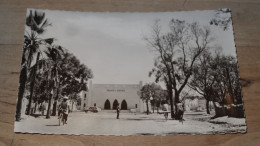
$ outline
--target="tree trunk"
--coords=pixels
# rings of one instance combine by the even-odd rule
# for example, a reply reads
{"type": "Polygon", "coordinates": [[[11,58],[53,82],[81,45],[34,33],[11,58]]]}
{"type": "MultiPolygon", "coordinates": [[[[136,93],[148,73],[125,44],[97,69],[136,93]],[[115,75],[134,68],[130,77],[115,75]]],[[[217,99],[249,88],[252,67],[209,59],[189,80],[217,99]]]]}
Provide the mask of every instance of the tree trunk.
{"type": "Polygon", "coordinates": [[[215,102],[213,100],[213,104],[215,112],[215,116],[213,118],[217,117],[218,115],[217,114],[218,112],[217,107],[215,102]]]}
{"type": "Polygon", "coordinates": [[[21,115],[22,101],[24,93],[26,81],[27,79],[27,69],[25,65],[24,66],[21,71],[20,76],[20,81],[19,90],[17,102],[16,108],[16,112],[15,119],[16,121],[20,121],[21,119],[21,115]]]}
{"type": "MultiPolygon", "coordinates": [[[[31,72],[35,72],[35,74],[31,82],[30,87],[30,94],[28,107],[29,111],[28,109],[26,115],[30,115],[31,105],[33,93],[34,85],[36,76],[37,68],[37,67],[33,69],[35,70],[31,72]]],[[[37,55],[36,65],[36,67],[39,59],[40,54],[39,51],[37,55]]]]}
{"type": "Polygon", "coordinates": [[[232,86],[229,73],[229,69],[227,67],[226,70],[227,76],[229,84],[229,85],[228,89],[230,93],[230,97],[232,99],[230,99],[231,101],[232,102],[228,103],[230,105],[236,103],[234,101],[234,97],[233,93],[232,86]]]}
{"type": "Polygon", "coordinates": [[[153,102],[153,114],[154,112],[154,100],[153,102]]]}
{"type": "Polygon", "coordinates": [[[219,106],[218,107],[214,101],[213,104],[215,108],[215,116],[213,118],[221,117],[226,116],[227,116],[226,110],[224,106],[221,105],[219,106]]]}
{"type": "Polygon", "coordinates": [[[27,109],[26,115],[30,115],[31,109],[32,98],[33,92],[34,82],[34,78],[31,82],[30,87],[30,94],[28,106],[28,111],[27,109]]]}
{"type": "Polygon", "coordinates": [[[73,109],[74,101],[72,101],[72,106],[70,112],[73,112],[73,109]]]}
{"type": "Polygon", "coordinates": [[[37,106],[38,105],[36,101],[35,104],[33,112],[34,114],[36,112],[37,106]]]}
{"type": "Polygon", "coordinates": [[[173,93],[172,88],[169,88],[168,90],[170,101],[170,106],[171,110],[170,108],[171,112],[171,118],[173,119],[174,118],[174,114],[173,101],[173,93]]]}
{"type": "Polygon", "coordinates": [[[59,91],[60,85],[58,82],[57,92],[56,93],[56,97],[53,105],[52,116],[56,116],[57,100],[58,102],[59,96],[59,91]]]}
{"type": "Polygon", "coordinates": [[[176,93],[175,91],[175,104],[174,102],[175,108],[175,114],[174,118],[177,120],[179,120],[180,117],[178,115],[178,113],[179,115],[178,110],[179,112],[177,104],[180,103],[179,97],[179,93],[176,93]]]}
{"type": "Polygon", "coordinates": [[[211,101],[207,100],[206,101],[206,106],[207,114],[210,114],[209,103],[211,101]]]}
{"type": "Polygon", "coordinates": [[[147,110],[147,116],[149,113],[149,109],[148,104],[148,100],[146,100],[147,110]]]}
{"type": "Polygon", "coordinates": [[[46,119],[49,119],[50,117],[50,109],[51,105],[52,95],[49,95],[48,107],[46,117],[46,119]]]}
{"type": "Polygon", "coordinates": [[[53,107],[51,116],[56,116],[57,102],[57,100],[55,100],[53,104],[53,107]]]}

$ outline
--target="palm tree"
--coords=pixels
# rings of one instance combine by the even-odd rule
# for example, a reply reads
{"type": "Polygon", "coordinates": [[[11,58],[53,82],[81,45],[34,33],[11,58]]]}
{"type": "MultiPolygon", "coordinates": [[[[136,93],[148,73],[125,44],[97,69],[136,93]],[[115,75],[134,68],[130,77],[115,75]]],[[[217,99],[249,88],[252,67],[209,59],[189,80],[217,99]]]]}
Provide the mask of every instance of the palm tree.
{"type": "MultiPolygon", "coordinates": [[[[45,32],[46,28],[46,27],[51,25],[48,21],[48,19],[45,19],[45,13],[34,11],[34,13],[33,13],[32,9],[26,19],[26,25],[29,30],[29,33],[27,30],[24,36],[23,56],[21,57],[23,58],[22,63],[22,67],[20,77],[20,82],[18,98],[16,110],[16,121],[20,121],[21,115],[21,110],[22,100],[25,88],[24,89],[27,80],[27,76],[28,70],[31,66],[35,56],[38,52],[41,52],[39,48],[40,45],[45,44],[52,44],[54,39],[52,38],[42,39],[37,36],[45,32]]],[[[30,97],[29,102],[28,109],[32,108],[31,107],[31,99],[30,97]]],[[[33,85],[32,85],[30,90],[33,91],[33,85]]],[[[29,114],[29,111],[25,114],[29,114]]]]}
{"type": "Polygon", "coordinates": [[[21,114],[22,100],[25,88],[27,77],[27,66],[25,64],[25,58],[23,54],[22,59],[21,68],[19,86],[18,101],[17,99],[16,112],[15,119],[16,121],[20,121],[21,119],[21,114]]]}
{"type": "MultiPolygon", "coordinates": [[[[53,92],[56,86],[56,90],[59,83],[59,72],[61,71],[60,66],[64,51],[63,50],[61,46],[52,46],[47,48],[49,49],[46,51],[45,52],[47,56],[49,59],[49,69],[48,78],[47,80],[49,81],[48,85],[51,90],[51,95],[49,94],[48,106],[46,118],[50,118],[50,109],[51,103],[53,96],[53,92]]],[[[55,108],[56,111],[56,107],[52,107],[55,108]]]]}
{"type": "Polygon", "coordinates": [[[35,65],[31,67],[29,71],[31,72],[29,72],[29,76],[28,80],[29,79],[28,81],[30,82],[30,90],[29,103],[28,108],[26,113],[27,115],[31,114],[31,105],[34,87],[35,81],[37,74],[38,63],[40,55],[40,53],[38,52],[35,65]]]}

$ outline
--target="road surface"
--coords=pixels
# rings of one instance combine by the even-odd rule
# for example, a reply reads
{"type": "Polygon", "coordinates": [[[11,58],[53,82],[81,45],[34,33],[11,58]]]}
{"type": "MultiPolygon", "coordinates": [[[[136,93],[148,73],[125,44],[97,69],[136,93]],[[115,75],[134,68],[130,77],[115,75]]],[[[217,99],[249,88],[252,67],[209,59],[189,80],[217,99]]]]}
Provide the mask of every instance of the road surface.
{"type": "Polygon", "coordinates": [[[242,126],[226,124],[214,124],[204,120],[209,117],[204,114],[185,114],[184,117],[185,121],[182,123],[178,121],[174,120],[166,120],[162,114],[156,114],[156,113],[148,115],[143,114],[125,113],[120,113],[120,119],[116,119],[116,113],[112,112],[87,113],[81,112],[74,112],[69,114],[68,120],[68,124],[60,126],[58,126],[58,121],[57,117],[51,117],[51,119],[45,119],[45,116],[36,118],[29,116],[25,116],[24,119],[19,122],[15,122],[15,132],[35,133],[54,134],[73,134],[77,135],[81,134],[88,135],[151,135],[157,135],[178,134],[176,133],[184,134],[193,133],[191,134],[204,133],[202,134],[211,133],[220,133],[227,132],[245,131],[246,127],[245,125],[242,126]]]}

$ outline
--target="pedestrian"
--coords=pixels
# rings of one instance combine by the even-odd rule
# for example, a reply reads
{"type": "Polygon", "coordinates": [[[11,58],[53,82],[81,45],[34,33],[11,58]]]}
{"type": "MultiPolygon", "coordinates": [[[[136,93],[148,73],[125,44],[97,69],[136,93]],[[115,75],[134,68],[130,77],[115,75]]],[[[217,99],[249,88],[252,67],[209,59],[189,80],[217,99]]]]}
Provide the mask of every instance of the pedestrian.
{"type": "Polygon", "coordinates": [[[169,109],[168,111],[169,108],[167,103],[166,100],[162,106],[162,110],[164,111],[164,115],[166,119],[168,119],[168,115],[169,109]]]}
{"type": "Polygon", "coordinates": [[[59,111],[58,116],[63,113],[63,119],[65,120],[65,124],[67,124],[67,122],[69,111],[70,110],[68,102],[67,103],[68,97],[66,96],[62,99],[64,100],[60,103],[59,107],[59,111]]]}
{"type": "Polygon", "coordinates": [[[42,114],[42,104],[41,104],[38,109],[41,114],[42,114]]]}
{"type": "Polygon", "coordinates": [[[120,111],[119,104],[117,107],[117,119],[119,119],[119,115],[120,111]]]}
{"type": "Polygon", "coordinates": [[[34,110],[35,104],[33,101],[31,104],[30,115],[34,114],[34,110]]]}
{"type": "Polygon", "coordinates": [[[177,113],[179,121],[182,122],[184,121],[183,117],[184,111],[184,104],[182,103],[177,103],[177,113]]]}

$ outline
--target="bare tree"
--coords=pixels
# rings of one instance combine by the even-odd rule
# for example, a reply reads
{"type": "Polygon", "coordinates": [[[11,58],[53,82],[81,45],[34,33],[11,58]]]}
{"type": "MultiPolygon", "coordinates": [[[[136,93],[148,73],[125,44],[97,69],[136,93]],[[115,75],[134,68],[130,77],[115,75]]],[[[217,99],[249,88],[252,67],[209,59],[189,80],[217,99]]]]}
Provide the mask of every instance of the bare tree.
{"type": "Polygon", "coordinates": [[[156,52],[157,57],[155,65],[150,74],[154,74],[156,78],[156,81],[164,81],[166,85],[170,99],[171,109],[171,118],[178,119],[177,114],[177,103],[180,103],[180,95],[182,91],[187,84],[193,72],[195,62],[198,58],[209,46],[212,40],[210,31],[208,27],[202,27],[196,22],[192,23],[188,23],[184,21],[172,19],[169,24],[170,31],[165,33],[162,32],[158,21],[156,21],[152,29],[152,37],[146,37],[145,39],[153,50],[156,52]],[[175,113],[173,110],[173,106],[175,106],[175,113]],[[173,94],[174,96],[174,102],[173,99],[173,94]]]}

